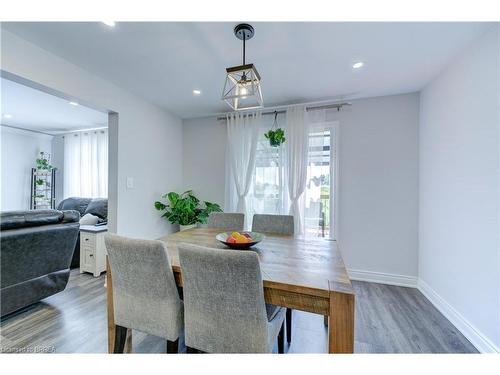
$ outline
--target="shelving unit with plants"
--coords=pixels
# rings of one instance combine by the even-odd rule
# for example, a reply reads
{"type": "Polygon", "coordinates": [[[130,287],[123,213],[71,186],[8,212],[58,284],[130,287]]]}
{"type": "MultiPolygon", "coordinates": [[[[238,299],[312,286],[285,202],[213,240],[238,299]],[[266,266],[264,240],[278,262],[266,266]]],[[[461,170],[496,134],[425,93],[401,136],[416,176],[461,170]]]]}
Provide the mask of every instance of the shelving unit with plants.
{"type": "Polygon", "coordinates": [[[55,209],[55,175],[56,169],[50,163],[50,154],[41,152],[39,157],[36,161],[36,168],[32,168],[31,173],[31,196],[30,209],[36,210],[45,209],[55,209]]]}

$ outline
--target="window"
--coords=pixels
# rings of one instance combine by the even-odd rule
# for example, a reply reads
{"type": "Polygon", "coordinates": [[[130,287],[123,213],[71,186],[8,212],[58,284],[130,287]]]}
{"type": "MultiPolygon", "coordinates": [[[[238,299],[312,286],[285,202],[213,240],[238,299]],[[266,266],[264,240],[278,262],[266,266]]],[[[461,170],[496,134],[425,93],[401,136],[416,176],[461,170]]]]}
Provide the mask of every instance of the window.
{"type": "MultiPolygon", "coordinates": [[[[311,126],[309,134],[308,161],[306,188],[301,200],[301,204],[304,215],[305,234],[309,236],[333,238],[334,198],[336,165],[335,148],[335,123],[331,123],[311,126]]],[[[248,198],[249,210],[251,214],[288,214],[289,204],[288,189],[284,171],[285,146],[278,148],[269,146],[269,141],[262,135],[270,128],[265,128],[260,131],[256,154],[255,169],[253,174],[252,185],[248,198]]]]}
{"type": "Polygon", "coordinates": [[[252,213],[269,214],[283,214],[284,202],[284,193],[286,193],[284,182],[283,157],[283,148],[271,147],[268,140],[264,137],[264,131],[261,131],[257,145],[256,157],[250,197],[250,209],[252,213]]]}

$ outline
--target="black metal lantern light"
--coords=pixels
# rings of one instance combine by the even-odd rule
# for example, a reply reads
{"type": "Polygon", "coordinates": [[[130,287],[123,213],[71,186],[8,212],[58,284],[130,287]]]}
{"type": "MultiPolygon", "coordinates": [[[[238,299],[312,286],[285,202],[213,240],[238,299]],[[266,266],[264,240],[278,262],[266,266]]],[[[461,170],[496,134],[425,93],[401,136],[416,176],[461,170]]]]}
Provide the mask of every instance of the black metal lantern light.
{"type": "Polygon", "coordinates": [[[246,40],[251,39],[254,35],[254,30],[252,26],[248,24],[239,24],[234,28],[234,33],[237,38],[243,41],[243,65],[226,68],[226,78],[222,95],[222,99],[234,110],[241,110],[263,107],[263,101],[261,89],[261,78],[254,64],[246,64],[245,59],[245,54],[246,40]]]}

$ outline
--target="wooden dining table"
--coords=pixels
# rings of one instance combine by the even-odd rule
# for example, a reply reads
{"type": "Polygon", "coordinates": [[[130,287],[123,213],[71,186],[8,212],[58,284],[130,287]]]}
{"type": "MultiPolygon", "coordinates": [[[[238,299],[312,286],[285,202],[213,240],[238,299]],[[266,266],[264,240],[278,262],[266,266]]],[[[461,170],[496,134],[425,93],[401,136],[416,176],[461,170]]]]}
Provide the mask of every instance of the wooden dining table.
{"type": "MultiPolygon", "coordinates": [[[[320,238],[303,238],[283,235],[265,234],[264,240],[248,251],[255,251],[259,257],[266,303],[318,314],[328,317],[328,353],[353,353],[354,341],[355,295],[336,241],[332,241],[320,238]]],[[[201,245],[212,248],[228,249],[225,245],[215,239],[216,234],[224,230],[211,228],[195,228],[168,235],[159,239],[165,242],[177,284],[182,287],[182,270],[179,263],[178,248],[179,243],[187,243],[201,245]]],[[[112,274],[108,262],[107,267],[108,348],[109,353],[113,353],[115,329],[113,307],[112,274]]],[[[126,351],[131,351],[131,332],[128,332],[127,338],[126,351]]]]}

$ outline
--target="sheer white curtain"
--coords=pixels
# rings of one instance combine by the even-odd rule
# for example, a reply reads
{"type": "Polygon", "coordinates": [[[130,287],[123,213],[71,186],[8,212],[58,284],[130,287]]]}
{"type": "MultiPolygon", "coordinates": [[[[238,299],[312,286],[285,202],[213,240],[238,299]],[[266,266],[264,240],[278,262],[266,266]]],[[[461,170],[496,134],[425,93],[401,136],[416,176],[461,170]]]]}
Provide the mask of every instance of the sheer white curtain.
{"type": "Polygon", "coordinates": [[[286,114],[286,123],[287,127],[286,142],[286,151],[285,174],[288,185],[288,190],[290,201],[290,206],[289,213],[294,216],[295,226],[295,234],[300,235],[304,234],[304,214],[302,206],[299,202],[304,192],[307,178],[308,146],[309,139],[308,136],[308,128],[305,117],[306,111],[304,105],[294,106],[288,108],[286,114]]]}
{"type": "Polygon", "coordinates": [[[88,198],[107,197],[108,191],[108,133],[106,129],[95,130],[64,134],[64,197],[84,197],[88,198]]]}
{"type": "Polygon", "coordinates": [[[234,187],[226,189],[230,196],[226,200],[229,205],[226,210],[237,212],[245,213],[247,221],[249,215],[247,208],[246,199],[250,189],[255,166],[255,156],[261,119],[261,112],[253,113],[234,113],[227,116],[227,155],[229,171],[229,176],[228,183],[234,187]],[[233,205],[236,201],[236,206],[233,205]]]}
{"type": "Polygon", "coordinates": [[[232,178],[236,191],[236,211],[246,213],[246,197],[250,189],[255,165],[255,155],[258,137],[261,118],[261,112],[244,114],[240,113],[229,114],[227,119],[228,151],[228,155],[230,162],[230,169],[232,178]]]}

